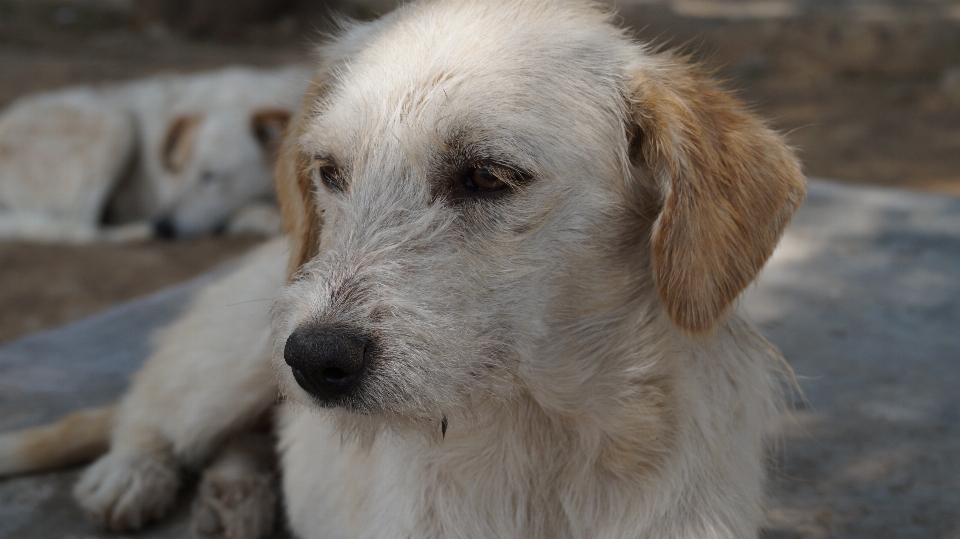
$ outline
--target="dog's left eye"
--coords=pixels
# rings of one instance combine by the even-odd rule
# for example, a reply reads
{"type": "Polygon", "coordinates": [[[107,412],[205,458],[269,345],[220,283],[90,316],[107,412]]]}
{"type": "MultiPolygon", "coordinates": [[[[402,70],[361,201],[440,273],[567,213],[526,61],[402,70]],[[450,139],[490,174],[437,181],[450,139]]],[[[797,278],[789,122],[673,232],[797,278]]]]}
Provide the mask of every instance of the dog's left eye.
{"type": "Polygon", "coordinates": [[[465,185],[469,188],[486,192],[495,192],[509,187],[509,184],[500,177],[503,174],[498,174],[499,171],[491,167],[480,167],[478,168],[473,168],[469,170],[465,180],[465,185]]]}
{"type": "Polygon", "coordinates": [[[462,195],[486,196],[500,195],[525,183],[530,179],[530,175],[526,173],[508,166],[498,165],[480,165],[466,169],[462,174],[462,195]]]}

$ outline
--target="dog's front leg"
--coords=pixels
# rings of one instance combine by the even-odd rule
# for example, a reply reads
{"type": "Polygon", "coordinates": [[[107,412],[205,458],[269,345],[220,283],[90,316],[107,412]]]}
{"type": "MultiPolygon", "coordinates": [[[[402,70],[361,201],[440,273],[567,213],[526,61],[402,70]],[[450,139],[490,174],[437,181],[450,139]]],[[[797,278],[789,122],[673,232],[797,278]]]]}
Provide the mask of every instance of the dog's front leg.
{"type": "Polygon", "coordinates": [[[209,538],[258,539],[266,536],[273,531],[277,507],[279,485],[273,435],[268,430],[258,429],[241,433],[231,439],[209,467],[204,471],[193,507],[192,529],[195,537],[209,538]]]}
{"type": "Polygon", "coordinates": [[[287,256],[285,240],[275,240],[251,254],[240,267],[200,292],[187,312],[162,334],[157,349],[134,379],[132,388],[120,403],[111,437],[111,449],[84,473],[73,492],[79,503],[94,520],[113,530],[134,529],[165,514],[173,504],[180,484],[181,467],[201,467],[229,437],[252,426],[276,401],[277,391],[269,359],[270,310],[277,291],[284,282],[287,256]]]}
{"type": "Polygon", "coordinates": [[[164,515],[172,505],[180,485],[181,466],[158,430],[150,425],[121,425],[115,428],[110,451],[92,464],[83,474],[74,489],[74,496],[92,521],[110,530],[116,531],[138,529],[146,523],[164,515]]]}

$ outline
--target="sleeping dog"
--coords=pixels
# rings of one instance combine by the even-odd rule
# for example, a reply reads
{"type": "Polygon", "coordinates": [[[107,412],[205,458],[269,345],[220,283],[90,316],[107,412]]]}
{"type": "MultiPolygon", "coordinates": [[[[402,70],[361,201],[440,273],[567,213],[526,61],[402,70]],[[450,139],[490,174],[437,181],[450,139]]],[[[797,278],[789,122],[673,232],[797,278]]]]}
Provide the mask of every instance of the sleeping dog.
{"type": "Polygon", "coordinates": [[[274,207],[271,171],[280,135],[301,100],[311,75],[303,67],[268,70],[233,68],[206,74],[186,76],[165,76],[99,88],[75,88],[22,98],[0,116],[0,239],[85,241],[144,237],[154,232],[165,237],[195,236],[223,228],[233,232],[254,229],[267,233],[279,230],[279,214],[272,219],[268,208],[274,207]]]}

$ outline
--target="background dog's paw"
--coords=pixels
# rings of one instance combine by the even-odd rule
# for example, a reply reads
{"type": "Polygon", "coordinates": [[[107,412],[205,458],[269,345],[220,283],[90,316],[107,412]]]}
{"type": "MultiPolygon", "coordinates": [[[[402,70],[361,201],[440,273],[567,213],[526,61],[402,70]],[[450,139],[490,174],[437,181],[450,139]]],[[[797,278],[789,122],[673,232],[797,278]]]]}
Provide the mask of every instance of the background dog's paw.
{"type": "Polygon", "coordinates": [[[240,434],[229,442],[214,462],[204,472],[193,507],[192,530],[196,538],[258,539],[269,536],[274,528],[279,486],[272,438],[265,433],[250,432],[240,434]]]}
{"type": "Polygon", "coordinates": [[[277,482],[273,470],[255,470],[238,466],[216,466],[205,471],[193,508],[192,527],[194,536],[199,538],[258,539],[268,536],[273,531],[277,501],[277,482]]]}
{"type": "Polygon", "coordinates": [[[180,486],[180,469],[173,456],[165,452],[110,452],[99,459],[85,471],[74,489],[74,496],[90,519],[108,529],[115,531],[140,529],[144,524],[163,516],[172,506],[180,486]]]}

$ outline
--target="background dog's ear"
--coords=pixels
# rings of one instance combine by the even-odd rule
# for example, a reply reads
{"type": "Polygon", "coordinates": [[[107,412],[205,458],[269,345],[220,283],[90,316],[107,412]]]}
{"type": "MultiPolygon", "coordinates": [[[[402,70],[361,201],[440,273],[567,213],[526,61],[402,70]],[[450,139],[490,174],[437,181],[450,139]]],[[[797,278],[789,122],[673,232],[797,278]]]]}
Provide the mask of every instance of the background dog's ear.
{"type": "Polygon", "coordinates": [[[323,86],[318,80],[312,84],[304,99],[304,104],[297,116],[293,118],[291,128],[285,130],[279,149],[275,170],[277,193],[281,208],[285,231],[289,235],[291,244],[291,256],[288,267],[288,277],[292,276],[300,267],[318,254],[322,220],[317,208],[315,190],[310,174],[312,160],[300,149],[300,139],[306,127],[305,122],[309,120],[309,114],[322,92],[323,86]]]}
{"type": "Polygon", "coordinates": [[[166,170],[175,174],[181,172],[187,165],[193,153],[197,134],[202,118],[196,115],[183,115],[174,119],[170,124],[161,146],[161,163],[166,170]]]}
{"type": "Polygon", "coordinates": [[[279,146],[284,132],[291,118],[291,114],[288,110],[276,108],[265,108],[254,111],[251,117],[251,131],[258,142],[269,159],[274,160],[277,156],[277,150],[279,146]]]}
{"type": "Polygon", "coordinates": [[[783,230],[803,198],[806,183],[797,158],[780,137],[749,112],[730,94],[691,65],[667,56],[654,56],[634,71],[628,88],[630,112],[635,130],[635,157],[643,159],[660,186],[662,207],[651,232],[652,266],[660,298],[670,318],[677,326],[695,333],[709,332],[739,294],[751,282],[771,254],[783,230]]]}

